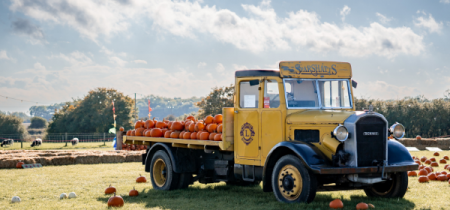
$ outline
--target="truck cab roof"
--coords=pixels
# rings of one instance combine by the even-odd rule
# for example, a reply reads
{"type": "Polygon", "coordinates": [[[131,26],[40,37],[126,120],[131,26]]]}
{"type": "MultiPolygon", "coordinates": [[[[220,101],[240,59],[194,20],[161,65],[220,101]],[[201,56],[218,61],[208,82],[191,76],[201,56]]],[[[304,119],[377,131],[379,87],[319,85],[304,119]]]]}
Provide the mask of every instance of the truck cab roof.
{"type": "Polygon", "coordinates": [[[266,70],[260,69],[253,69],[251,70],[239,70],[235,72],[235,77],[255,77],[262,76],[264,77],[269,76],[273,76],[280,77],[280,71],[278,70],[271,69],[266,70]]]}

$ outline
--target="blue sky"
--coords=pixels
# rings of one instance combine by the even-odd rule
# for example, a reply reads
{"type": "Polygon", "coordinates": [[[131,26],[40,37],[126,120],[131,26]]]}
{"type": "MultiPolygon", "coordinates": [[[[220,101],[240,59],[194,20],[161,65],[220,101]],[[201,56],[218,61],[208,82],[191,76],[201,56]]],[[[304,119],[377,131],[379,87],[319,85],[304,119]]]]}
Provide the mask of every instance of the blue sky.
{"type": "MultiPolygon", "coordinates": [[[[354,80],[358,81],[358,87],[355,91],[356,96],[377,99],[392,99],[421,95],[430,98],[442,97],[445,91],[450,88],[450,0],[419,1],[220,1],[118,0],[114,1],[84,0],[71,1],[59,0],[5,0],[0,2],[0,95],[38,102],[42,105],[66,101],[83,96],[90,90],[100,86],[114,88],[131,96],[137,92],[139,96],[152,94],[173,97],[206,96],[212,87],[229,85],[234,82],[234,71],[242,69],[276,69],[280,60],[329,60],[351,62],[354,80]]],[[[34,103],[16,101],[0,97],[0,111],[27,111],[34,103]]]]}

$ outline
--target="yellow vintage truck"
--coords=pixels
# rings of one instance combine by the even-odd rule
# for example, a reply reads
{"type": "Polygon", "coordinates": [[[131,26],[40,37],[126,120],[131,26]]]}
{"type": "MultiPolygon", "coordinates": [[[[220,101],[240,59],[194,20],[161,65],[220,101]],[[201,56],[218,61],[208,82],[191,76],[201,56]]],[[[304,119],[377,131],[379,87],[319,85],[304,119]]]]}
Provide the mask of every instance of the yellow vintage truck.
{"type": "Polygon", "coordinates": [[[356,111],[353,98],[353,89],[358,84],[352,80],[351,64],[345,62],[293,61],[284,61],[279,63],[279,70],[244,70],[235,72],[235,91],[234,108],[223,108],[223,130],[222,141],[210,141],[132,136],[122,136],[126,133],[119,134],[125,144],[148,144],[148,149],[141,159],[146,172],[150,172],[150,179],[155,190],[170,190],[186,188],[195,181],[206,184],[224,181],[230,185],[253,185],[262,183],[263,192],[272,192],[279,201],[288,203],[295,202],[313,202],[317,191],[356,190],[364,190],[368,197],[401,198],[406,193],[408,184],[407,171],[417,170],[418,166],[404,146],[395,140],[404,137],[405,129],[399,122],[389,126],[385,117],[371,109],[364,111],[356,111]]]}

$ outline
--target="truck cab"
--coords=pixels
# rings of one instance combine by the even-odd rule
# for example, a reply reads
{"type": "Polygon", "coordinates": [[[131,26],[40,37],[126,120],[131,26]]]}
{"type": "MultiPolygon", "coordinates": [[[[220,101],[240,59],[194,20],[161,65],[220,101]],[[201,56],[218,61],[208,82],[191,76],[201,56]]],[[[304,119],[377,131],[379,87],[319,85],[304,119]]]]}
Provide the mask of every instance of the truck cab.
{"type": "Polygon", "coordinates": [[[126,137],[127,141],[142,140],[142,144],[151,145],[143,157],[143,163],[150,174],[154,188],[165,190],[184,188],[195,181],[202,183],[224,182],[234,185],[249,185],[262,183],[263,192],[272,192],[279,201],[288,203],[297,202],[312,202],[317,191],[350,190],[364,190],[368,197],[399,198],[405,195],[408,184],[407,171],[418,169],[418,165],[413,160],[406,148],[396,140],[403,138],[406,129],[399,123],[392,123],[390,127],[385,117],[371,109],[364,111],[356,111],[353,98],[353,89],[357,85],[352,79],[351,65],[345,62],[315,61],[284,61],[279,63],[279,70],[244,70],[235,72],[235,94],[234,107],[223,108],[223,119],[224,130],[222,143],[212,143],[189,140],[126,137]],[[172,166],[155,166],[155,155],[172,166]],[[155,182],[155,170],[161,182],[155,182]],[[166,184],[170,180],[169,187],[160,183],[166,184]]]}

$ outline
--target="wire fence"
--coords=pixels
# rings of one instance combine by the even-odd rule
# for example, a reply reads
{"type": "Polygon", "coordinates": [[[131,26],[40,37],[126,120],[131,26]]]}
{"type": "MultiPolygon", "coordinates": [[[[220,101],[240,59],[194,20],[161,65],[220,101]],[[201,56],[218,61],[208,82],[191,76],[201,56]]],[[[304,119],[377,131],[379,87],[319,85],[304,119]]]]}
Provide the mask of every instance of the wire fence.
{"type": "MultiPolygon", "coordinates": [[[[79,141],[79,143],[86,142],[111,142],[115,139],[115,134],[103,133],[59,133],[57,134],[48,134],[41,138],[43,143],[63,143],[72,141],[72,139],[77,138],[79,141]]],[[[26,139],[21,139],[19,134],[0,134],[0,142],[1,142],[8,139],[12,139],[16,142],[25,142],[28,140],[26,139]]],[[[31,141],[35,139],[36,138],[32,138],[31,141]]],[[[29,138],[28,141],[30,141],[29,138]]]]}

